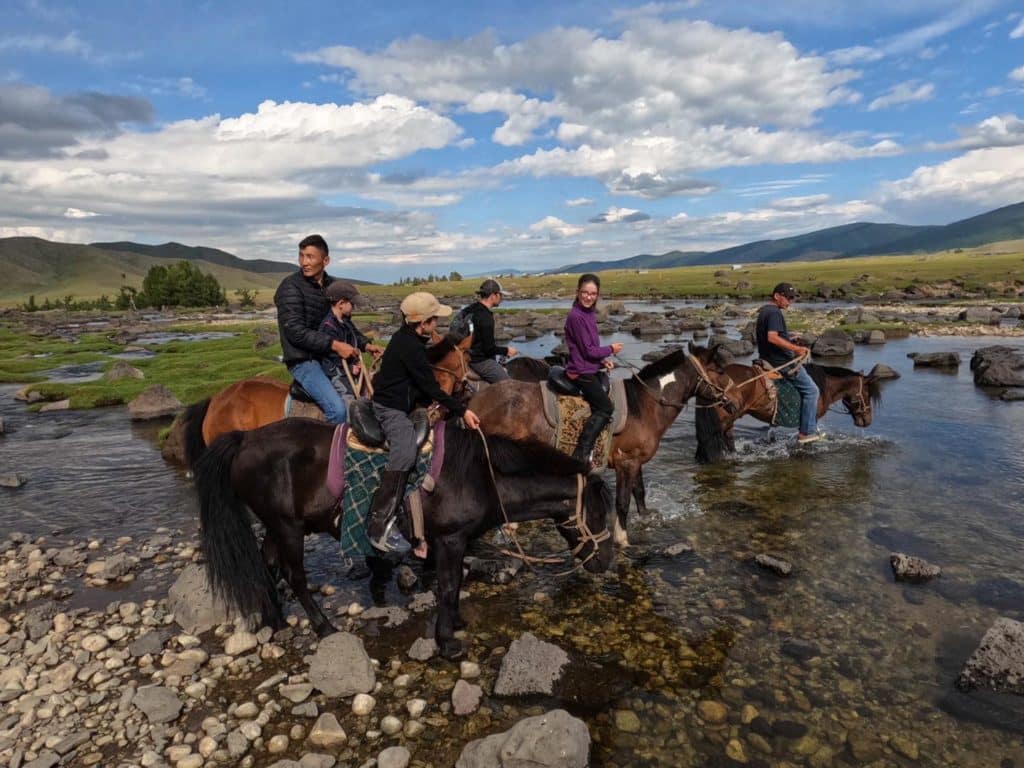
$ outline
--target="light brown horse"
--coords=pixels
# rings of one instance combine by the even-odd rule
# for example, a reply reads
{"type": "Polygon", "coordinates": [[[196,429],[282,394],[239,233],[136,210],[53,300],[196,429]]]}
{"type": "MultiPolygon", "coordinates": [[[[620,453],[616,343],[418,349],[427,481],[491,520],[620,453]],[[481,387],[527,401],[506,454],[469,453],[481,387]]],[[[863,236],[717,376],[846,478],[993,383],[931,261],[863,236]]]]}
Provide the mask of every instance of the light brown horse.
{"type": "MultiPolygon", "coordinates": [[[[646,513],[642,468],[654,455],[666,430],[675,420],[688,400],[698,394],[715,402],[727,383],[712,367],[713,352],[691,345],[692,357],[680,349],[645,367],[624,383],[628,413],[624,428],[612,438],[609,463],[616,473],[616,517],[614,537],[618,546],[628,546],[627,520],[631,499],[635,500],[641,515],[646,513]]],[[[556,434],[544,414],[542,384],[510,380],[497,383],[478,392],[468,406],[479,416],[483,432],[515,439],[533,438],[552,444],[556,434]]]]}
{"type": "MultiPolygon", "coordinates": [[[[289,385],[268,377],[254,377],[234,383],[207,399],[190,405],[171,427],[180,431],[183,450],[182,462],[191,469],[205,450],[218,436],[234,430],[250,430],[275,422],[284,418],[289,385]]],[[[468,370],[469,348],[472,342],[472,335],[458,341],[435,334],[432,343],[427,349],[427,355],[439,386],[449,395],[464,385],[468,370]]]]}
{"type": "MultiPolygon", "coordinates": [[[[733,406],[732,412],[718,405],[713,411],[721,426],[720,433],[710,425],[705,430],[698,430],[697,460],[703,463],[714,462],[735,451],[734,424],[742,415],[750,415],[763,422],[771,424],[775,415],[775,406],[768,388],[775,385],[758,367],[733,363],[725,366],[725,373],[733,382],[727,390],[727,396],[733,406]]],[[[857,427],[869,427],[873,417],[873,406],[882,400],[879,380],[870,375],[844,368],[805,363],[804,367],[818,386],[819,394],[816,417],[821,420],[833,404],[841,401],[857,427]]]]}

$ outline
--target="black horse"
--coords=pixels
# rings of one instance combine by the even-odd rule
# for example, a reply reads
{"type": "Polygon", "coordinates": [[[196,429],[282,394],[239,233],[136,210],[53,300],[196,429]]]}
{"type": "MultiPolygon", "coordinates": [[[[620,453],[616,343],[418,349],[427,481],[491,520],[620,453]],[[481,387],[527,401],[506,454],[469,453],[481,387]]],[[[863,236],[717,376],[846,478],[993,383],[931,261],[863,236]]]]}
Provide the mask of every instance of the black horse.
{"type": "MultiPolygon", "coordinates": [[[[274,575],[279,573],[286,579],[319,636],[336,630],[309,593],[303,562],[304,534],[325,532],[340,539],[335,517],[335,499],[327,489],[326,478],[334,426],[306,419],[289,419],[249,431],[233,431],[218,438],[197,463],[195,474],[201,505],[201,542],[209,579],[214,591],[243,616],[258,612],[266,623],[278,628],[284,622],[274,575]],[[260,552],[247,509],[264,524],[266,531],[260,552]]],[[[480,434],[446,424],[444,463],[435,490],[424,498],[425,536],[436,557],[439,608],[435,635],[443,655],[453,657],[461,653],[461,644],[452,635],[465,624],[458,613],[463,559],[468,543],[507,520],[551,519],[585,569],[595,574],[605,571],[615,555],[605,522],[612,504],[610,491],[600,477],[584,475],[587,467],[546,445],[488,437],[486,447],[480,434]]]]}

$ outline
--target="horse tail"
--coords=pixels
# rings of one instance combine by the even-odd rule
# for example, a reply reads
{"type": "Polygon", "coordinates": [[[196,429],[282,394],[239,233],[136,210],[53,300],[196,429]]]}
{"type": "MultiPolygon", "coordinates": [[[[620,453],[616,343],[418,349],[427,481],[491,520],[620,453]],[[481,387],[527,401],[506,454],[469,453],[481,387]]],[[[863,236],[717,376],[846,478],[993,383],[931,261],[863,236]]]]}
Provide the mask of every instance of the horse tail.
{"type": "MultiPolygon", "coordinates": [[[[728,450],[728,445],[718,412],[716,407],[696,407],[695,412],[695,419],[697,442],[696,460],[700,463],[713,463],[722,459],[728,450]]],[[[698,398],[698,406],[707,406],[711,403],[698,398]]]]}
{"type": "Polygon", "coordinates": [[[205,560],[207,577],[214,593],[244,617],[259,612],[265,622],[272,623],[280,614],[276,588],[264,563],[251,525],[247,506],[237,494],[231,482],[232,466],[244,447],[245,433],[233,431],[218,438],[200,458],[195,469],[195,480],[200,500],[201,548],[205,560]]]}
{"type": "Polygon", "coordinates": [[[196,465],[206,448],[203,436],[202,429],[210,403],[210,397],[189,405],[181,417],[184,427],[183,439],[184,445],[184,457],[186,466],[194,470],[196,465]]]}

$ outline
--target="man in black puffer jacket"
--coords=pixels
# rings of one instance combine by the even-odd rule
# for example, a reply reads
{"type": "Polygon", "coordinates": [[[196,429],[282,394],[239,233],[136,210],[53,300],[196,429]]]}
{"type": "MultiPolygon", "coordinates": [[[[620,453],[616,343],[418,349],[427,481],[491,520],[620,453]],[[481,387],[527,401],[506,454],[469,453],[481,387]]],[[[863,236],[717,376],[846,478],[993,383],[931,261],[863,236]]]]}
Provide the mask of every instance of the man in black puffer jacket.
{"type": "Polygon", "coordinates": [[[322,409],[328,423],[343,423],[347,415],[345,404],[322,369],[320,361],[332,350],[344,359],[358,352],[349,344],[335,340],[318,329],[331,306],[324,292],[333,280],[325,271],[329,261],[328,245],[322,236],[315,234],[303,239],[299,244],[299,270],[285,278],[278,287],[274,297],[284,362],[292,376],[322,409]]]}

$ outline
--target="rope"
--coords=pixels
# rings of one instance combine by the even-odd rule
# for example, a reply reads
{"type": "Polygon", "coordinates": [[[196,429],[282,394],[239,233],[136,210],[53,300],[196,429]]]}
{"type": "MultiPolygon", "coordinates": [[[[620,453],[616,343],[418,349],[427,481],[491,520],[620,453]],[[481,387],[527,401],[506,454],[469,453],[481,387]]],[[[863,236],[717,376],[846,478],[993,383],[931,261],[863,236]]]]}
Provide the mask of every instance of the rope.
{"type": "MultiPolygon", "coordinates": [[[[719,401],[708,405],[695,404],[693,408],[712,408],[720,406],[726,398],[727,390],[716,384],[712,381],[703,366],[695,356],[687,355],[685,359],[691,362],[695,369],[700,380],[719,396],[719,401]]],[[[616,355],[615,359],[622,363],[623,367],[627,367],[633,371],[633,378],[654,398],[658,404],[667,407],[682,409],[686,407],[688,401],[674,402],[666,400],[661,394],[657,392],[642,379],[639,374],[642,369],[616,355]]]]}
{"type": "MultiPolygon", "coordinates": [[[[580,534],[580,540],[571,552],[571,557],[575,557],[587,543],[592,541],[594,545],[591,553],[569,570],[554,574],[559,577],[573,573],[596,555],[599,544],[612,536],[606,528],[597,534],[593,534],[586,522],[583,513],[583,493],[585,482],[583,474],[577,474],[577,496],[574,520],[560,522],[558,527],[575,528],[580,534]]],[[[489,473],[504,523],[503,529],[505,536],[511,540],[515,547],[515,553],[503,547],[498,550],[503,554],[520,559],[528,566],[535,563],[549,564],[562,562],[562,558],[553,556],[538,557],[527,554],[520,544],[516,536],[514,527],[501,498],[486,437],[483,431],[479,427],[475,430],[479,435],[483,444],[489,473]]]]}

